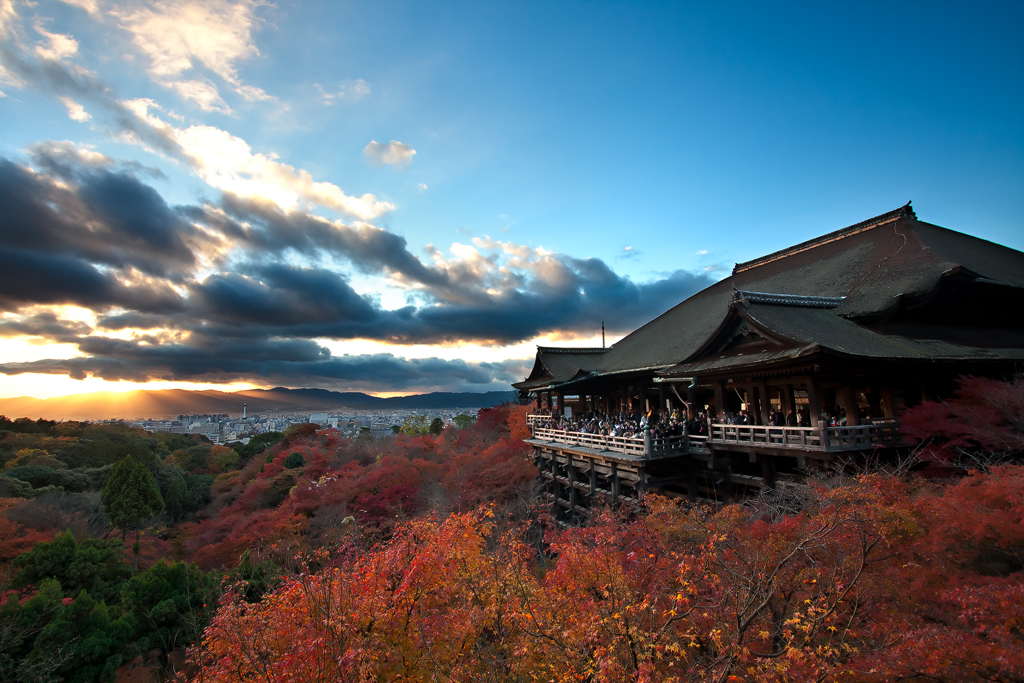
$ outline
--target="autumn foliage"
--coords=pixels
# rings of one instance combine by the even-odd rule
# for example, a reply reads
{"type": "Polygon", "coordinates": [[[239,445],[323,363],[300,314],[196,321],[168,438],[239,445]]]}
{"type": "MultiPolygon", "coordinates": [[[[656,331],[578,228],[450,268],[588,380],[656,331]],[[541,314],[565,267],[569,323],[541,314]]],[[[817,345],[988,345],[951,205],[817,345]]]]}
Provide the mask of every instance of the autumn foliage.
{"type": "Polygon", "coordinates": [[[987,378],[967,376],[958,381],[959,387],[954,397],[948,400],[924,402],[901,414],[901,429],[904,434],[919,443],[924,458],[941,462],[949,462],[969,457],[1011,457],[1024,455],[1024,376],[1005,382],[987,378]]]}
{"type": "Polygon", "coordinates": [[[341,437],[335,429],[320,430],[307,426],[293,431],[264,454],[253,458],[239,470],[219,475],[213,482],[210,505],[195,522],[179,525],[174,536],[187,557],[207,569],[234,565],[246,549],[272,546],[314,548],[338,535],[340,523],[347,517],[365,534],[386,536],[398,522],[429,510],[444,512],[471,510],[483,502],[511,500],[518,491],[528,489],[535,476],[528,449],[521,441],[526,436],[525,407],[505,407],[481,410],[477,422],[465,430],[450,428],[437,435],[404,435],[366,444],[341,437]]]}
{"type": "Polygon", "coordinates": [[[9,583],[0,601],[0,679],[37,680],[45,671],[65,671],[76,680],[126,680],[140,671],[195,681],[717,681],[1018,681],[1024,679],[1024,466],[1015,463],[1022,427],[1016,402],[1024,385],[966,378],[956,400],[923,404],[905,414],[909,432],[920,439],[919,454],[944,466],[945,478],[833,471],[758,498],[712,509],[649,494],[640,508],[600,508],[586,527],[562,528],[538,505],[524,406],[482,410],[474,424],[368,442],[306,424],[230,449],[167,435],[165,442],[127,433],[126,448],[149,444],[145,462],[173,507],[143,532],[139,575],[133,576],[118,542],[99,540],[112,532],[100,511],[98,490],[113,458],[46,425],[4,436],[9,490],[33,496],[0,499],[0,567],[9,583]],[[77,585],[83,570],[97,571],[101,560],[123,570],[110,580],[77,585]],[[85,491],[56,492],[56,483],[87,481],[85,491]],[[64,470],[59,456],[85,464],[64,470]]]}
{"type": "Polygon", "coordinates": [[[769,503],[707,510],[652,496],[642,514],[625,517],[606,511],[585,528],[554,530],[533,544],[522,523],[506,521],[491,505],[455,515],[418,518],[399,525],[389,540],[362,551],[352,545],[306,558],[310,564],[256,604],[229,592],[195,656],[203,681],[592,681],[1017,680],[1024,675],[1024,605],[1020,574],[1024,534],[1024,467],[1005,465],[946,487],[869,474],[840,485],[808,487],[803,511],[780,515],[769,503]]]}

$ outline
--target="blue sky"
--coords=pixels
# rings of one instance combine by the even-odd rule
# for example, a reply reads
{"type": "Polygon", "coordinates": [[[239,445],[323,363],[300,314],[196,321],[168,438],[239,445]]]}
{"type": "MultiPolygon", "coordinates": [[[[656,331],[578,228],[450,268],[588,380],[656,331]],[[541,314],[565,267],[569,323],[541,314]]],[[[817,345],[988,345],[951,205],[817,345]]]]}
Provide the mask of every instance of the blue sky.
{"type": "Polygon", "coordinates": [[[1024,250],[1024,5],[931,3],[487,3],[117,2],[78,0],[73,3],[0,0],[0,155],[10,163],[10,185],[39,193],[33,220],[54,225],[10,227],[10,257],[76,259],[105,294],[84,296],[81,281],[62,294],[1,283],[2,321],[0,395],[52,395],[105,388],[286,385],[391,392],[500,389],[522,372],[535,343],[593,343],[602,318],[620,335],[730,270],[732,265],[914,201],[920,219],[1024,250]],[[155,192],[167,205],[167,218],[128,255],[110,247],[137,228],[118,227],[111,205],[144,211],[155,192]],[[60,251],[13,238],[58,229],[84,232],[60,251]],[[144,254],[171,240],[186,245],[176,264],[157,267],[144,254]],[[137,294],[111,293],[123,284],[137,294]]]}

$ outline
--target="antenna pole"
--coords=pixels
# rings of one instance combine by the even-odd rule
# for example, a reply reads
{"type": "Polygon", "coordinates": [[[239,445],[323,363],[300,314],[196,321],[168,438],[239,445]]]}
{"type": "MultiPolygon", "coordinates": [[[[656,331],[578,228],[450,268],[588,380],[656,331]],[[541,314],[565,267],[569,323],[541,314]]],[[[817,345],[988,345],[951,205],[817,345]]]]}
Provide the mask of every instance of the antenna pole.
{"type": "Polygon", "coordinates": [[[606,322],[602,321],[602,348],[605,348],[605,323],[606,322]]]}

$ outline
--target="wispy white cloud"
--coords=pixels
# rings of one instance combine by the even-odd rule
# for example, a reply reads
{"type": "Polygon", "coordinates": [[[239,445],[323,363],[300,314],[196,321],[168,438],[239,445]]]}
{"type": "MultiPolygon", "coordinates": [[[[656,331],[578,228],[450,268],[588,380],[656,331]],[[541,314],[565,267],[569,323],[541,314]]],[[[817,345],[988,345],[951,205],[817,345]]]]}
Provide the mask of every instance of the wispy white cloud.
{"type": "Polygon", "coordinates": [[[700,250],[694,253],[697,255],[700,256],[708,255],[710,253],[709,250],[703,249],[705,250],[700,250]]]}
{"type": "Polygon", "coordinates": [[[386,145],[372,140],[364,149],[363,153],[370,162],[375,165],[386,164],[405,167],[411,164],[416,151],[410,146],[393,139],[386,145]]]}
{"type": "Polygon", "coordinates": [[[233,112],[221,97],[216,87],[208,81],[202,80],[180,80],[166,83],[172,88],[183,98],[195,101],[202,110],[229,114],[233,112]]]}
{"type": "Polygon", "coordinates": [[[371,93],[371,87],[361,78],[355,80],[345,81],[340,84],[337,90],[333,92],[329,92],[318,83],[313,85],[319,90],[321,100],[324,104],[331,105],[340,100],[347,100],[351,101],[358,100],[371,93]]]}
{"type": "Polygon", "coordinates": [[[332,183],[314,180],[309,172],[281,162],[275,154],[254,153],[246,141],[224,130],[206,125],[195,125],[184,128],[178,128],[164,121],[149,110],[156,108],[152,100],[134,100],[123,103],[139,119],[179,148],[181,154],[200,177],[213,187],[244,197],[267,199],[287,210],[306,204],[324,207],[361,220],[372,220],[393,209],[395,205],[377,199],[375,195],[368,193],[358,197],[348,195],[332,183]]]}
{"type": "Polygon", "coordinates": [[[91,15],[96,16],[100,13],[99,5],[97,0],[62,0],[65,4],[83,9],[91,15]]]}
{"type": "Polygon", "coordinates": [[[62,60],[73,56],[78,52],[79,44],[72,36],[58,33],[50,33],[37,24],[34,29],[47,40],[43,43],[38,44],[35,48],[35,53],[40,59],[49,60],[62,60]]]}
{"type": "Polygon", "coordinates": [[[237,63],[259,54],[251,34],[258,24],[255,12],[260,3],[250,0],[231,2],[224,0],[180,0],[170,2],[152,3],[130,11],[112,10],[122,27],[132,34],[135,45],[150,60],[149,73],[157,82],[173,88],[185,97],[195,100],[203,109],[223,111],[224,106],[216,102],[221,99],[213,84],[179,78],[188,71],[202,65],[229,84],[235,92],[250,101],[273,99],[260,88],[242,83],[237,72],[237,63]]]}
{"type": "Polygon", "coordinates": [[[68,111],[69,118],[79,122],[85,122],[91,119],[92,117],[84,108],[80,103],[69,97],[64,96],[59,98],[68,111]]]}
{"type": "Polygon", "coordinates": [[[273,100],[274,98],[263,90],[255,86],[247,85],[237,85],[235,91],[245,99],[250,102],[257,101],[262,101],[273,100]]]}
{"type": "Polygon", "coordinates": [[[419,190],[419,191],[423,192],[427,190],[428,188],[427,184],[423,183],[419,183],[417,186],[419,190]]]}
{"type": "Polygon", "coordinates": [[[17,19],[17,13],[14,7],[13,0],[0,0],[0,38],[6,38],[10,28],[17,19]]]}

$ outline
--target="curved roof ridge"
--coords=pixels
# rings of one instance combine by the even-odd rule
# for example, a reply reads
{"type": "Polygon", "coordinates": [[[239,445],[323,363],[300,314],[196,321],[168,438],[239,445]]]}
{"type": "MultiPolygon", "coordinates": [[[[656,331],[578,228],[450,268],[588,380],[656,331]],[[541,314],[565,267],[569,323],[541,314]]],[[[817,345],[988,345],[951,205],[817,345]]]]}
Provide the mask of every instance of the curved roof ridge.
{"type": "Polygon", "coordinates": [[[840,306],[846,298],[845,296],[836,297],[816,296],[761,292],[745,290],[734,290],[734,300],[744,303],[782,305],[815,308],[831,309],[840,306]]]}
{"type": "Polygon", "coordinates": [[[607,348],[601,347],[558,347],[542,346],[538,345],[537,350],[546,353],[602,353],[608,350],[607,348]]]}
{"type": "Polygon", "coordinates": [[[910,201],[907,204],[899,208],[832,232],[752,260],[736,264],[733,270],[733,275],[770,262],[825,244],[886,224],[893,222],[905,216],[909,216],[916,219],[916,214],[913,209],[910,201]]]}

